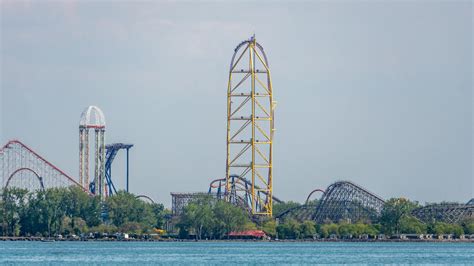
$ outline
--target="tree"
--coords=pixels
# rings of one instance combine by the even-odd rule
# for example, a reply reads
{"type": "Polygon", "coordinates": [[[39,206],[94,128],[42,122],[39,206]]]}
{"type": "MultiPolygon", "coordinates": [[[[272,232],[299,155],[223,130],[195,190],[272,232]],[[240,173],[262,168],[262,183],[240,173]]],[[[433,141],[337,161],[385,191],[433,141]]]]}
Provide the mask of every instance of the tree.
{"type": "Polygon", "coordinates": [[[302,238],[312,238],[316,233],[316,223],[313,221],[312,221],[306,220],[308,221],[304,221],[300,226],[300,229],[302,238]]]}
{"type": "Polygon", "coordinates": [[[48,230],[47,217],[44,215],[45,211],[46,205],[44,201],[45,193],[41,191],[36,193],[28,193],[28,205],[23,215],[21,216],[22,232],[23,235],[49,235],[48,230]]]}
{"type": "Polygon", "coordinates": [[[101,217],[101,202],[100,197],[93,197],[89,196],[87,204],[83,210],[82,210],[80,215],[85,221],[88,227],[92,227],[97,226],[102,222],[101,217]]]}
{"type": "Polygon", "coordinates": [[[338,235],[339,235],[339,227],[338,225],[333,223],[328,223],[330,224],[324,224],[320,226],[320,231],[319,233],[325,238],[326,238],[333,234],[338,235]]]}
{"type": "Polygon", "coordinates": [[[374,236],[378,234],[379,232],[379,230],[375,225],[363,223],[357,223],[353,225],[354,227],[354,235],[359,236],[365,234],[372,236],[374,236]]]}
{"type": "Polygon", "coordinates": [[[151,204],[137,199],[134,195],[122,191],[106,199],[105,206],[110,214],[111,226],[103,225],[101,215],[103,203],[99,197],[91,196],[76,186],[52,188],[30,192],[24,189],[14,188],[3,189],[0,201],[0,212],[1,234],[16,236],[20,235],[27,236],[35,235],[40,236],[50,236],[56,234],[78,234],[89,231],[99,230],[116,231],[118,226],[123,230],[130,230],[134,232],[146,232],[155,227],[163,226],[165,212],[162,204],[151,204]]]}
{"type": "Polygon", "coordinates": [[[390,234],[396,233],[396,234],[400,233],[401,221],[403,217],[409,216],[410,212],[415,208],[419,206],[417,202],[412,202],[407,199],[403,198],[393,198],[387,201],[386,201],[383,207],[381,216],[380,220],[385,233],[390,234]]]}
{"type": "Polygon", "coordinates": [[[402,233],[415,234],[426,234],[427,230],[427,226],[423,223],[414,217],[412,216],[407,216],[409,215],[402,217],[400,220],[400,232],[402,233]]]}
{"type": "Polygon", "coordinates": [[[155,219],[154,227],[158,228],[162,228],[164,226],[165,220],[165,216],[167,213],[167,211],[165,211],[164,206],[163,204],[162,204],[155,203],[151,204],[153,215],[154,213],[155,219]]]}
{"type": "Polygon", "coordinates": [[[134,195],[130,193],[124,191],[120,191],[115,194],[107,198],[106,203],[107,208],[109,213],[109,218],[114,226],[120,227],[125,224],[131,222],[136,222],[142,224],[142,226],[147,227],[155,226],[157,222],[157,218],[155,214],[157,210],[155,210],[153,205],[145,202],[139,199],[134,195]]]}
{"type": "Polygon", "coordinates": [[[296,220],[292,219],[287,219],[283,224],[279,224],[276,229],[279,238],[284,239],[299,239],[301,236],[301,229],[300,225],[296,220]]]}
{"type": "Polygon", "coordinates": [[[213,225],[212,225],[215,219],[214,213],[212,210],[211,205],[201,202],[189,203],[186,207],[185,207],[181,216],[180,227],[188,232],[192,231],[195,233],[196,239],[202,239],[203,233],[206,232],[208,233],[212,231],[213,225]]]}
{"type": "Polygon", "coordinates": [[[186,238],[191,234],[195,234],[196,239],[209,238],[220,238],[229,237],[229,233],[233,231],[256,229],[256,225],[252,223],[244,210],[239,207],[227,202],[210,197],[202,197],[191,202],[184,208],[182,213],[179,218],[179,222],[177,225],[179,229],[179,238],[186,238]]]}
{"type": "Polygon", "coordinates": [[[338,228],[337,231],[339,236],[347,238],[351,238],[354,234],[354,232],[352,224],[345,222],[341,222],[338,224],[338,228]]]}
{"type": "Polygon", "coordinates": [[[465,233],[464,232],[464,231],[462,226],[457,224],[451,224],[449,229],[450,233],[454,235],[457,239],[458,238],[465,233]]]}
{"type": "Polygon", "coordinates": [[[112,225],[100,224],[100,225],[93,227],[89,229],[89,232],[93,233],[97,232],[98,233],[104,234],[105,233],[111,234],[117,232],[118,230],[118,228],[116,226],[112,225]]]}
{"type": "Polygon", "coordinates": [[[66,199],[68,192],[67,188],[50,188],[28,193],[28,203],[25,207],[25,211],[20,215],[22,227],[21,234],[24,235],[33,235],[40,234],[50,236],[53,234],[60,234],[63,230],[63,221],[68,212],[68,207],[69,203],[66,199]]]}
{"type": "Polygon", "coordinates": [[[457,237],[465,233],[464,232],[462,225],[443,223],[445,222],[434,222],[430,227],[430,233],[433,233],[438,235],[445,234],[453,234],[457,237]]]}
{"type": "Polygon", "coordinates": [[[294,208],[300,206],[301,204],[296,202],[290,201],[286,202],[280,203],[274,203],[273,206],[273,212],[274,216],[276,216],[292,208],[294,208]]]}
{"type": "Polygon", "coordinates": [[[119,229],[120,231],[129,233],[134,234],[142,234],[145,228],[140,223],[136,222],[125,222],[119,229]]]}
{"type": "Polygon", "coordinates": [[[474,234],[474,222],[470,223],[468,223],[464,225],[464,230],[466,234],[474,234]]]}
{"type": "Polygon", "coordinates": [[[276,230],[277,226],[276,225],[276,221],[271,219],[267,221],[262,224],[261,229],[262,230],[268,235],[272,237],[275,237],[276,235],[276,230]]]}
{"type": "Polygon", "coordinates": [[[21,216],[25,211],[27,204],[27,196],[28,192],[27,190],[13,187],[14,188],[5,188],[2,193],[2,202],[3,232],[6,235],[17,236],[20,234],[21,224],[21,216]]]}
{"type": "Polygon", "coordinates": [[[229,232],[235,231],[242,230],[244,226],[247,222],[248,218],[242,209],[227,202],[221,200],[216,202],[213,209],[215,219],[215,223],[220,229],[220,235],[216,236],[221,238],[226,235],[229,237],[229,232]]]}
{"type": "Polygon", "coordinates": [[[124,191],[120,191],[114,195],[107,198],[106,200],[106,204],[110,220],[115,226],[119,227],[128,222],[137,220],[138,213],[137,206],[138,200],[131,194],[124,191]]]}
{"type": "Polygon", "coordinates": [[[72,217],[77,216],[75,217],[80,216],[82,211],[86,209],[87,209],[87,204],[89,200],[89,195],[82,190],[81,188],[77,187],[69,187],[67,192],[65,196],[65,200],[67,204],[67,210],[68,216],[72,217]]]}
{"type": "Polygon", "coordinates": [[[66,190],[62,188],[49,188],[44,191],[44,194],[38,198],[43,199],[41,203],[44,217],[43,217],[47,224],[48,230],[48,234],[50,237],[52,233],[59,234],[61,230],[62,221],[67,212],[67,201],[65,201],[66,195],[66,190]]]}

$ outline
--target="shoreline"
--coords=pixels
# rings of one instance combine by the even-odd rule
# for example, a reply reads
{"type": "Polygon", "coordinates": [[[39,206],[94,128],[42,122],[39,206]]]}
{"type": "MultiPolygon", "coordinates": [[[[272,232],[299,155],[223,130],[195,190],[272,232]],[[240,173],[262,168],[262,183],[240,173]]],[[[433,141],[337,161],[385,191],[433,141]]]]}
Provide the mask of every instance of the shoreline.
{"type": "Polygon", "coordinates": [[[367,242],[380,243],[386,242],[389,243],[407,243],[414,242],[418,243],[422,242],[431,243],[474,243],[474,239],[442,239],[444,240],[436,239],[387,239],[383,240],[377,239],[315,239],[317,240],[309,239],[296,239],[274,240],[244,239],[230,239],[208,240],[180,239],[164,239],[166,238],[158,239],[115,239],[111,238],[107,239],[62,239],[38,237],[0,237],[0,241],[5,242],[14,242],[18,241],[35,242],[250,242],[254,243],[257,242],[276,242],[274,243],[283,242],[287,243],[290,242],[298,243],[309,242],[344,242],[353,243],[360,242],[369,243],[367,242]]]}

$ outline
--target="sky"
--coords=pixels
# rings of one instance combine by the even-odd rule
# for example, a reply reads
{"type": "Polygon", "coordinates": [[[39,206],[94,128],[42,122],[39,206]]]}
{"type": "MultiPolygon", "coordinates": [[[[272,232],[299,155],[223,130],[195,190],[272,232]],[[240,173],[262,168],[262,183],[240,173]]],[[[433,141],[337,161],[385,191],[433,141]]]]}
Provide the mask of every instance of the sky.
{"type": "MultiPolygon", "coordinates": [[[[267,53],[272,76],[274,98],[278,103],[275,113],[274,166],[274,195],[281,199],[303,202],[311,190],[325,187],[338,180],[350,180],[385,198],[404,197],[423,202],[453,201],[466,202],[474,196],[473,139],[473,4],[469,1],[318,1],[311,2],[259,1],[214,2],[109,1],[20,1],[0,0],[1,13],[0,70],[0,142],[5,143],[10,139],[19,139],[70,175],[78,177],[78,125],[81,112],[89,105],[99,106],[106,115],[106,143],[122,142],[135,144],[130,153],[130,191],[146,195],[170,207],[170,192],[190,192],[207,191],[211,180],[225,177],[226,149],[226,94],[229,65],[235,46],[254,34],[267,53]]],[[[122,152],[115,159],[113,171],[117,186],[124,188],[125,156],[122,152]]]]}

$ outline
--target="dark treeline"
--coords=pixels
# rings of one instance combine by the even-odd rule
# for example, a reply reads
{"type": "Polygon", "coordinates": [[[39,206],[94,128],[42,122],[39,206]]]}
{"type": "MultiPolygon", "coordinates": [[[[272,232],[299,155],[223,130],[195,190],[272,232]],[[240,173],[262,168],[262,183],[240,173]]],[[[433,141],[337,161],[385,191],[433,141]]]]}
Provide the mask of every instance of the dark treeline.
{"type": "Polygon", "coordinates": [[[53,188],[32,192],[23,189],[13,188],[3,190],[0,205],[0,235],[15,236],[52,236],[60,234],[67,235],[94,232],[108,233],[125,232],[140,234],[150,232],[155,228],[159,228],[163,226],[165,211],[162,204],[151,204],[138,199],[134,195],[122,191],[110,197],[103,204],[99,198],[90,196],[76,186],[67,188],[53,188]]]}

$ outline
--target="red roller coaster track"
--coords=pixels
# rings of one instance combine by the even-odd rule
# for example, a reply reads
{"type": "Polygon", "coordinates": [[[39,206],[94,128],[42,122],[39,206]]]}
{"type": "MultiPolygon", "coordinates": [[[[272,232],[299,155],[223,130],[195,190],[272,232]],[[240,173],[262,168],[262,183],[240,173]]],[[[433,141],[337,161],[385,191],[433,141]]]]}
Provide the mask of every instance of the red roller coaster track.
{"type": "Polygon", "coordinates": [[[57,187],[78,186],[85,191],[88,191],[79,184],[76,180],[48,161],[32,149],[20,141],[18,140],[11,140],[0,149],[0,171],[2,187],[10,186],[14,186],[29,189],[33,189],[38,185],[31,182],[32,176],[38,182],[37,178],[34,174],[41,177],[44,184],[44,188],[57,187]],[[23,171],[20,173],[16,174],[21,168],[27,168],[32,171],[23,171]]]}

